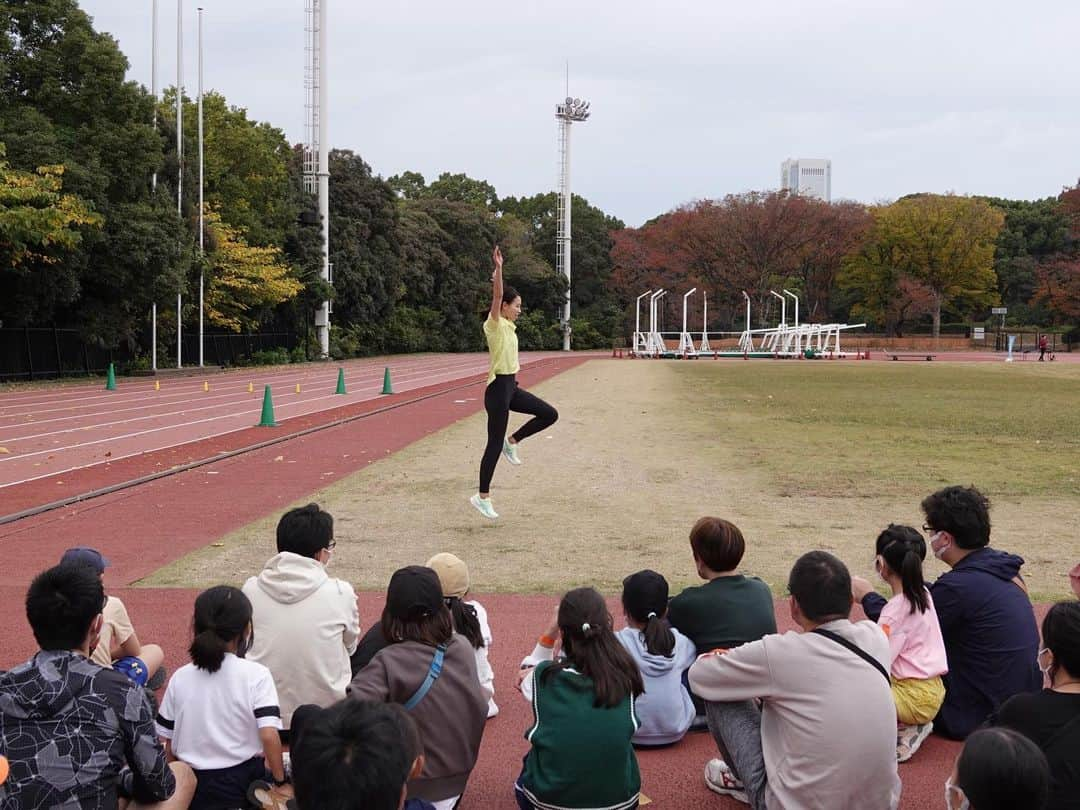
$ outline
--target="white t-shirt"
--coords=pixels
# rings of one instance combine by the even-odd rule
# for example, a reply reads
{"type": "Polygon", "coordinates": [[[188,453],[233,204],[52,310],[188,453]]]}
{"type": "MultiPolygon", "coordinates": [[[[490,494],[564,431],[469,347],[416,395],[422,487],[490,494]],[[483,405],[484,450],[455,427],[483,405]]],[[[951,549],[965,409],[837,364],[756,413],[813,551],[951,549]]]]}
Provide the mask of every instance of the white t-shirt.
{"type": "Polygon", "coordinates": [[[157,718],[156,727],[160,736],[171,741],[173,754],[197,770],[217,769],[235,766],[264,753],[259,736],[259,728],[282,729],[278,699],[272,675],[265,666],[227,653],[219,670],[212,674],[189,663],[177,670],[168,684],[157,718]]]}
{"type": "Polygon", "coordinates": [[[488,652],[492,643],[492,636],[486,611],[480,603],[475,601],[465,602],[475,609],[484,645],[474,650],[476,659],[478,678],[480,684],[489,702],[489,710],[488,717],[494,717],[498,712],[498,708],[494,701],[494,673],[489,661],[488,652]]]}

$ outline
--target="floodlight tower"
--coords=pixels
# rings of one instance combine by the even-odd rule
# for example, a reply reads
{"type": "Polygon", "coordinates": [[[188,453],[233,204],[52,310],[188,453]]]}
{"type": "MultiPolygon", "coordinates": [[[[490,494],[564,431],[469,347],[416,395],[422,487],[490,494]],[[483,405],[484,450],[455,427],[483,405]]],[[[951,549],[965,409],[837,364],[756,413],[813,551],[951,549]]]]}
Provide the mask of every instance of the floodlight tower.
{"type": "MultiPolygon", "coordinates": [[[[306,53],[305,83],[306,97],[306,142],[304,150],[304,185],[307,192],[317,194],[322,231],[322,261],[321,278],[330,283],[329,245],[328,140],[327,0],[307,0],[306,53]]],[[[315,322],[321,357],[329,357],[330,301],[324,301],[316,313],[315,322]]]]}
{"type": "Polygon", "coordinates": [[[585,122],[589,117],[589,102],[567,96],[564,102],[556,105],[556,118],[559,124],[560,173],[557,218],[557,244],[556,269],[558,273],[565,275],[568,285],[562,314],[563,338],[563,351],[569,351],[571,336],[570,328],[571,236],[570,142],[570,127],[573,122],[585,122]]]}

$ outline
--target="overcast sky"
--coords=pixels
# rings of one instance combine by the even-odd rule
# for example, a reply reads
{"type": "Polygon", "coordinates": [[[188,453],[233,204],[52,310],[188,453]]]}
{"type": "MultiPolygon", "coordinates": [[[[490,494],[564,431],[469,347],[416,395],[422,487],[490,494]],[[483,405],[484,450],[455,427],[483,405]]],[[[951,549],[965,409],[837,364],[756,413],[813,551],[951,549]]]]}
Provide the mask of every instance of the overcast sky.
{"type": "MultiPolygon", "coordinates": [[[[570,94],[592,101],[593,118],[573,128],[573,190],[632,226],[690,200],[779,186],[780,162],[788,157],[831,158],[833,197],[873,202],[919,191],[970,193],[1029,199],[1055,195],[1080,177],[1080,61],[1076,45],[1080,13],[1078,0],[753,0],[576,0],[464,0],[457,2],[329,0],[330,134],[331,146],[356,150],[383,176],[414,169],[430,180],[445,170],[491,181],[500,195],[529,195],[555,188],[557,171],[555,104],[565,96],[565,63],[570,62],[570,94]]],[[[304,136],[304,0],[204,0],[205,85],[300,142],[304,136]]],[[[114,35],[131,62],[131,77],[150,86],[151,0],[79,0],[98,28],[114,35]]],[[[176,0],[159,0],[159,84],[175,85],[176,0]]],[[[193,96],[196,88],[196,0],[184,0],[186,86],[193,96]]]]}

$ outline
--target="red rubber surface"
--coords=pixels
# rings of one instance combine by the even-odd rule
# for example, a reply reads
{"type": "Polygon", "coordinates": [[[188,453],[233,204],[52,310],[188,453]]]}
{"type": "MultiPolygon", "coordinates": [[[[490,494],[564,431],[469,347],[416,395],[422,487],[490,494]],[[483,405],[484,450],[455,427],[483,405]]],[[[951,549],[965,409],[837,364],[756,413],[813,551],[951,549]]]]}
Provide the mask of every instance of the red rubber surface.
{"type": "MultiPolygon", "coordinates": [[[[10,619],[0,626],[0,669],[27,658],[36,648],[24,617],[25,588],[34,574],[56,562],[64,549],[75,544],[97,547],[113,562],[106,574],[106,586],[126,601],[142,640],[162,644],[170,671],[185,662],[195,590],[125,588],[161,566],[299,498],[481,408],[482,379],[466,390],[453,392],[127,490],[0,527],[5,576],[0,589],[0,610],[10,619]]],[[[521,657],[530,650],[555,601],[552,596],[478,595],[488,611],[495,640],[490,654],[496,674],[496,699],[502,712],[487,724],[479,761],[462,804],[463,810],[516,807],[511,790],[527,746],[522,736],[530,721],[530,709],[513,686],[521,657]]],[[[703,763],[716,753],[707,733],[694,733],[675,747],[639,753],[644,792],[659,808],[744,807],[737,802],[711,794],[703,785],[703,763]]],[[[931,736],[912,762],[899,766],[904,783],[903,808],[941,807],[942,786],[960,746],[931,736]]],[[[580,363],[587,357],[559,355],[552,361],[522,370],[520,380],[529,386],[580,363]]],[[[365,628],[379,619],[383,595],[364,593],[361,598],[361,621],[365,628]]],[[[52,496],[49,479],[25,485],[37,503],[52,496]]],[[[776,604],[780,630],[792,629],[785,602],[776,604]]],[[[622,615],[615,601],[611,601],[612,615],[622,615]]],[[[672,566],[689,566],[689,561],[674,560],[672,566]]],[[[223,581],[236,578],[223,571],[223,581]]]]}

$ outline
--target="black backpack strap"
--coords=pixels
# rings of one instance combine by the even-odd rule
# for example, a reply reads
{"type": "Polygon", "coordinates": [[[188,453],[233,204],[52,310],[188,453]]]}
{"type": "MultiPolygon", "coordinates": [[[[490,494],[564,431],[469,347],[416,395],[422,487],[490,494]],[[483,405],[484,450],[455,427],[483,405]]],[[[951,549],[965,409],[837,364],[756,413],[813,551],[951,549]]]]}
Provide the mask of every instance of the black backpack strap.
{"type": "Polygon", "coordinates": [[[848,649],[870,664],[881,673],[884,678],[891,684],[890,674],[883,665],[875,658],[866,652],[858,646],[845,638],[831,631],[819,627],[811,632],[827,638],[835,642],[848,649]]]}

